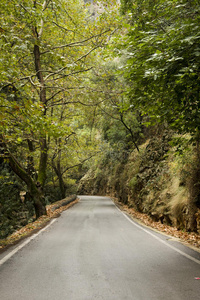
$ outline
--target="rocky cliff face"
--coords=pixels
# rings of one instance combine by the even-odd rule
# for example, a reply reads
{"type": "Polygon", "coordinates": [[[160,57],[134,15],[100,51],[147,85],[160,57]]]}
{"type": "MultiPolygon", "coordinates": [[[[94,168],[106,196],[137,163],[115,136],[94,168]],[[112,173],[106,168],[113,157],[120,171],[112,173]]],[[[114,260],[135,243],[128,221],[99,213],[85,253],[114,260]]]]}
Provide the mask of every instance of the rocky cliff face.
{"type": "Polygon", "coordinates": [[[105,159],[89,170],[87,174],[80,181],[78,194],[94,194],[109,195],[118,198],[121,202],[149,215],[153,220],[176,227],[183,230],[200,232],[200,223],[199,188],[197,192],[197,170],[194,172],[195,155],[192,155],[193,151],[187,150],[184,155],[177,155],[173,146],[169,146],[173,135],[168,132],[164,133],[149,140],[140,146],[140,152],[133,151],[125,158],[124,156],[120,159],[114,161],[105,159]]]}

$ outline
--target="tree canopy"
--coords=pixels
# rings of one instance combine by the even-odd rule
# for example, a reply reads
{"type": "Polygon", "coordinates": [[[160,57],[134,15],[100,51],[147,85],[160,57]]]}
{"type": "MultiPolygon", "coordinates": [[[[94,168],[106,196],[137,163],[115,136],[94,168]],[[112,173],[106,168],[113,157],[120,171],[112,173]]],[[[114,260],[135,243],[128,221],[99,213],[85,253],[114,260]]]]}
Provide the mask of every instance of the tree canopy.
{"type": "Polygon", "coordinates": [[[126,79],[129,84],[129,89],[128,93],[135,107],[139,107],[143,114],[148,114],[155,120],[167,121],[172,127],[180,132],[188,132],[192,134],[198,134],[200,126],[199,111],[200,106],[199,97],[199,91],[200,81],[199,72],[200,68],[199,61],[200,50],[199,21],[199,1],[188,1],[184,0],[168,1],[136,1],[124,0],[122,3],[122,11],[126,14],[128,22],[127,34],[121,43],[120,52],[126,55],[128,61],[124,66],[126,79]]]}

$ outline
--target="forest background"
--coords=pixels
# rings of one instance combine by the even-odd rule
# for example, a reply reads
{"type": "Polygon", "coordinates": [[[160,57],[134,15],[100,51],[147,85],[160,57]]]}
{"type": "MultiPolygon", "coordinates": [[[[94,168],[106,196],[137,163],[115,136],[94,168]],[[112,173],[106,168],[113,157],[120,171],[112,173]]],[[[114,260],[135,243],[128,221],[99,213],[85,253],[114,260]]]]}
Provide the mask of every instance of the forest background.
{"type": "Polygon", "coordinates": [[[199,55],[200,57],[199,1],[185,0],[153,1],[132,0],[116,1],[96,1],[34,0],[6,1],[2,0],[0,6],[1,15],[0,30],[1,49],[0,68],[0,201],[0,238],[4,238],[16,230],[46,213],[46,205],[64,198],[72,193],[86,193],[110,195],[116,197],[125,204],[147,214],[156,221],[175,226],[181,230],[200,232],[200,153],[199,144],[200,116],[199,112],[200,74],[199,55]]]}

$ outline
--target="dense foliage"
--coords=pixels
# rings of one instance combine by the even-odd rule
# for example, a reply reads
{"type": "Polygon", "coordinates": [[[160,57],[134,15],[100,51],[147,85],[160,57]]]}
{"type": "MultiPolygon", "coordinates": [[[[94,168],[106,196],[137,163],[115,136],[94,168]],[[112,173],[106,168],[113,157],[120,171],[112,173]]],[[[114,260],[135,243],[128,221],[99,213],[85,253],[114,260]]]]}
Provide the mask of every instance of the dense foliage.
{"type": "Polygon", "coordinates": [[[127,29],[127,35],[123,41],[121,51],[126,53],[127,59],[125,66],[125,75],[129,84],[129,89],[128,93],[133,105],[141,110],[143,114],[147,113],[155,120],[167,121],[172,127],[180,132],[188,132],[194,135],[199,135],[200,123],[199,113],[200,105],[199,99],[200,87],[200,78],[199,74],[200,70],[199,58],[200,54],[200,10],[199,1],[178,0],[162,1],[136,1],[124,0],[122,3],[122,11],[127,14],[129,25],[127,29]]]}

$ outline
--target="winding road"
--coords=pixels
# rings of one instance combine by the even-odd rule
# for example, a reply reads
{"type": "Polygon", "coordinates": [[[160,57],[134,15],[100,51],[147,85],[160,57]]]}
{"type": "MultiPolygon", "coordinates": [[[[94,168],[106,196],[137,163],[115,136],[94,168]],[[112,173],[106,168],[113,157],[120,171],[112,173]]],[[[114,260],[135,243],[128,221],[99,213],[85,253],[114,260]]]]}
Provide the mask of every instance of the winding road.
{"type": "Polygon", "coordinates": [[[62,213],[61,217],[54,219],[52,223],[41,231],[25,241],[0,255],[0,300],[7,300],[127,300],[200,300],[200,280],[195,278],[200,276],[200,253],[185,246],[166,235],[160,234],[133,221],[116,207],[112,200],[107,197],[80,196],[80,202],[68,210],[62,213]]]}

